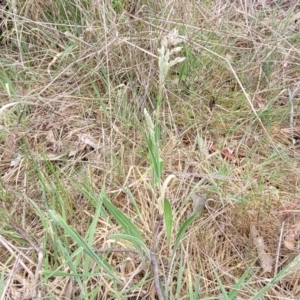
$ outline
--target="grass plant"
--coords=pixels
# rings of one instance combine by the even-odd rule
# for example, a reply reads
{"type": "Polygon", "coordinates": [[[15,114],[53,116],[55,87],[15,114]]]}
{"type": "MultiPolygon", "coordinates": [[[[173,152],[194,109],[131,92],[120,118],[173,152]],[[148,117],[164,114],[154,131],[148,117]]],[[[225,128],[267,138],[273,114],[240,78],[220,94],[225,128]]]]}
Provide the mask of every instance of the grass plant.
{"type": "Polygon", "coordinates": [[[0,299],[175,299],[298,299],[300,271],[298,240],[300,235],[299,142],[300,133],[299,76],[300,72],[299,1],[185,1],[104,1],[80,0],[12,1],[0,3],[0,230],[0,299]]]}

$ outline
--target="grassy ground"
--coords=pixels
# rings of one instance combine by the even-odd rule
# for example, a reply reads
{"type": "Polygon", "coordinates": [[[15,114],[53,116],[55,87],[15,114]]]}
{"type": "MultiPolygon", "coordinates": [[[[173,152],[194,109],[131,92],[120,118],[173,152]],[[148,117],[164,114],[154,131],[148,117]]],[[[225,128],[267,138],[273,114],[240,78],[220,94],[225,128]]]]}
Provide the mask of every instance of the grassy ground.
{"type": "Polygon", "coordinates": [[[299,297],[300,263],[298,240],[300,233],[299,143],[300,133],[299,78],[300,70],[299,1],[174,1],[120,0],[110,1],[80,0],[19,1],[11,0],[1,4],[0,87],[0,155],[1,159],[0,204],[0,299],[295,299],[299,297]]]}

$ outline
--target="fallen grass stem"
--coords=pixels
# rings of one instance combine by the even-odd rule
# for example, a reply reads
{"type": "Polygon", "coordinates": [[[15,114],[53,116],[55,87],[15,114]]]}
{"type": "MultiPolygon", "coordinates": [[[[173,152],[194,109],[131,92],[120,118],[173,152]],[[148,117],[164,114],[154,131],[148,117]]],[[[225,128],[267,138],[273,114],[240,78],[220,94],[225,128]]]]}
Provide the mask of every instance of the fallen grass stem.
{"type": "MultiPolygon", "coordinates": [[[[33,285],[32,298],[34,298],[38,295],[37,290],[39,281],[40,273],[42,266],[43,258],[44,256],[42,247],[38,246],[37,243],[32,240],[24,230],[24,229],[19,226],[13,219],[13,218],[9,216],[9,218],[8,216],[9,222],[12,226],[20,235],[24,240],[28,242],[31,246],[37,253],[38,257],[38,261],[36,265],[34,280],[33,285]]],[[[7,211],[4,203],[0,204],[3,210],[7,211]]]]}
{"type": "Polygon", "coordinates": [[[109,253],[111,252],[120,253],[126,252],[139,254],[141,253],[137,250],[126,248],[113,248],[111,249],[95,249],[96,252],[103,253],[109,253]]]}

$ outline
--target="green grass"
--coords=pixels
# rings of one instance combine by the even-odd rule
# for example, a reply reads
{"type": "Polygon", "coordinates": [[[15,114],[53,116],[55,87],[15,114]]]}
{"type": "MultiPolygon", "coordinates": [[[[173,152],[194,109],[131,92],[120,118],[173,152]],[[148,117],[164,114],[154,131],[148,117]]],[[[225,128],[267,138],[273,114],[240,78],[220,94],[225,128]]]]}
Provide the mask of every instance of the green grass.
{"type": "Polygon", "coordinates": [[[148,299],[299,299],[298,279],[300,275],[298,251],[299,223],[299,119],[300,113],[297,80],[299,72],[299,35],[295,21],[299,3],[284,7],[277,4],[257,4],[247,7],[239,1],[173,1],[168,4],[144,0],[137,3],[130,1],[51,1],[44,2],[10,1],[7,9],[1,9],[0,106],[0,299],[148,299]],[[191,199],[205,194],[205,208],[199,214],[191,199]],[[284,241],[292,235],[295,249],[288,249],[284,241]]]}

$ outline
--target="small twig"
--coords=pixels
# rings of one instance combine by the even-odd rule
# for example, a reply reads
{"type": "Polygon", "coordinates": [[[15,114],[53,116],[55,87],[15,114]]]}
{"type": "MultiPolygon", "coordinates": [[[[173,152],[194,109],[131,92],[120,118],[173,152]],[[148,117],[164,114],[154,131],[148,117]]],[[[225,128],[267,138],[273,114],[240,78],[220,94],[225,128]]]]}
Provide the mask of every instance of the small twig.
{"type": "Polygon", "coordinates": [[[290,89],[288,89],[289,96],[290,108],[290,131],[292,143],[293,147],[295,145],[294,132],[294,125],[293,127],[294,121],[294,107],[293,98],[294,96],[290,89]]]}
{"type": "Polygon", "coordinates": [[[154,278],[154,284],[158,298],[160,300],[164,300],[164,297],[160,286],[159,275],[159,271],[157,257],[156,253],[157,237],[161,226],[162,220],[162,219],[160,216],[157,221],[154,229],[153,238],[153,242],[152,249],[150,253],[150,259],[153,270],[154,278]]]}
{"type": "MultiPolygon", "coordinates": [[[[8,274],[5,281],[5,286],[2,287],[2,295],[0,299],[1,300],[5,300],[7,289],[8,291],[9,286],[11,286],[12,282],[14,277],[15,271],[19,266],[18,267],[19,261],[23,267],[24,265],[24,264],[20,258],[21,254],[19,253],[15,260],[15,263],[13,267],[8,274]]],[[[14,254],[16,257],[16,255],[7,243],[4,238],[0,235],[0,240],[2,244],[9,252],[14,254]]]]}
{"type": "Polygon", "coordinates": [[[158,298],[160,300],[164,300],[164,297],[160,287],[159,276],[159,271],[157,258],[156,253],[151,252],[150,254],[152,269],[153,267],[154,279],[154,284],[158,298]]]}
{"type": "Polygon", "coordinates": [[[32,298],[35,298],[37,295],[37,289],[40,273],[40,272],[42,265],[43,257],[43,253],[42,248],[37,245],[33,240],[29,238],[25,231],[21,228],[13,221],[11,217],[9,219],[10,224],[15,228],[15,229],[22,237],[25,240],[30,244],[37,253],[38,255],[38,260],[35,272],[33,288],[32,298]]]}
{"type": "Polygon", "coordinates": [[[126,248],[110,248],[106,249],[95,249],[96,252],[101,253],[118,252],[129,252],[138,254],[141,253],[137,250],[126,248]]]}
{"type": "MultiPolygon", "coordinates": [[[[11,217],[8,217],[9,221],[9,222],[20,235],[24,240],[26,240],[37,253],[38,255],[38,261],[36,267],[33,286],[32,298],[36,298],[37,294],[37,289],[40,273],[41,268],[42,266],[43,256],[43,252],[42,248],[37,245],[33,240],[29,238],[26,232],[20,227],[19,227],[11,217]]],[[[4,204],[0,206],[6,210],[6,208],[4,204]]]]}
{"type": "Polygon", "coordinates": [[[285,222],[283,222],[281,228],[280,238],[279,240],[276,256],[276,260],[274,272],[274,278],[277,275],[279,260],[280,251],[283,235],[284,228],[285,222]]]}
{"type": "MultiPolygon", "coordinates": [[[[217,174],[210,174],[200,173],[182,172],[176,172],[172,171],[172,173],[181,178],[186,178],[190,177],[199,178],[205,178],[209,179],[213,178],[223,180],[229,180],[227,181],[238,180],[235,178],[227,176],[225,176],[217,174]]],[[[238,179],[240,182],[242,180],[238,179]]]]}

